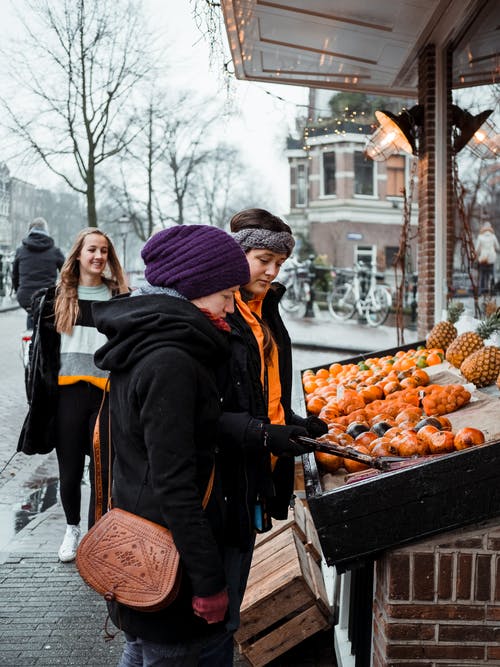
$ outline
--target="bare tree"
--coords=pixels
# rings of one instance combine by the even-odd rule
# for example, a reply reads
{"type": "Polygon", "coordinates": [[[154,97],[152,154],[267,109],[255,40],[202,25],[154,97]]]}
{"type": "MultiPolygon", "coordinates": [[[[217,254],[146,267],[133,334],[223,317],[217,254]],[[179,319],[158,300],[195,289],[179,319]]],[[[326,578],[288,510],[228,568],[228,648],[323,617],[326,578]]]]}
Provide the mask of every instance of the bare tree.
{"type": "Polygon", "coordinates": [[[212,131],[220,115],[210,110],[210,104],[206,100],[195,103],[195,93],[184,93],[172,101],[166,101],[168,93],[164,92],[161,97],[153,95],[146,106],[135,114],[135,138],[122,153],[118,170],[109,172],[107,187],[107,209],[122,210],[132,220],[136,234],[143,240],[147,239],[156,228],[164,227],[168,224],[182,224],[199,221],[194,200],[194,194],[203,180],[206,167],[210,164],[214,153],[212,131]]]}
{"type": "Polygon", "coordinates": [[[96,185],[99,169],[105,161],[121,152],[132,139],[126,111],[132,106],[134,88],[150,69],[147,56],[150,39],[142,24],[137,2],[132,0],[25,0],[26,10],[20,16],[26,34],[27,44],[8,51],[19,106],[11,103],[12,96],[4,95],[1,100],[6,111],[10,129],[49,169],[60,177],[74,190],[86,196],[88,226],[97,226],[96,185]]]}
{"type": "Polygon", "coordinates": [[[168,208],[172,213],[159,212],[162,223],[171,222],[182,224],[189,221],[190,188],[194,188],[196,179],[202,168],[211,157],[210,132],[217,118],[216,113],[210,114],[207,104],[190,105],[187,95],[179,99],[178,109],[183,111],[165,116],[162,123],[162,130],[165,140],[165,145],[161,161],[164,186],[164,197],[168,208]]]}

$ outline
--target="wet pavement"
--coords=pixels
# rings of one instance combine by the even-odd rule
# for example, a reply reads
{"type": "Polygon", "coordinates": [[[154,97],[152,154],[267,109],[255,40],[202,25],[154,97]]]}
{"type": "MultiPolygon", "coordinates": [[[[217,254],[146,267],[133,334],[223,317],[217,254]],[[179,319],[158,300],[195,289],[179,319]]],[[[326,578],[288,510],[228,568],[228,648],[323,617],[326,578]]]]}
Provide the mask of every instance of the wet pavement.
{"type": "MultiPolygon", "coordinates": [[[[47,456],[14,455],[21,426],[28,408],[24,391],[21,340],[25,319],[24,311],[11,309],[0,312],[0,366],[2,370],[0,397],[0,637],[0,667],[24,667],[30,665],[68,665],[106,667],[117,664],[123,640],[120,634],[111,642],[105,642],[103,629],[106,618],[105,605],[99,596],[83,584],[73,563],[63,564],[58,561],[57,550],[64,532],[65,521],[57,494],[57,464],[54,452],[47,456]]],[[[330,362],[363,351],[382,349],[396,345],[396,331],[390,327],[371,328],[354,323],[344,324],[334,323],[323,314],[309,320],[287,321],[292,340],[297,345],[293,355],[296,369],[330,362]]],[[[316,634],[271,663],[271,667],[335,667],[332,631],[316,634]]],[[[88,502],[89,488],[85,483],[82,488],[82,507],[88,502]]],[[[242,667],[249,663],[236,653],[235,666],[242,667]]]]}

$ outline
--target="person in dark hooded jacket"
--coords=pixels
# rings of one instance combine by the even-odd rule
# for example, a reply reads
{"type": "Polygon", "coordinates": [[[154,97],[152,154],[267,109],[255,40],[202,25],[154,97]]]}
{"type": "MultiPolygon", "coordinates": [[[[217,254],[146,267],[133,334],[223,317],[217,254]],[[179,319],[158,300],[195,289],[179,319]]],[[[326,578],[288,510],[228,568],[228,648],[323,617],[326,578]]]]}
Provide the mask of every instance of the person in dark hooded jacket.
{"type": "Polygon", "coordinates": [[[222,666],[216,654],[218,643],[224,635],[224,621],[228,604],[227,582],[223,557],[225,522],[225,500],[222,493],[218,449],[218,421],[222,411],[221,398],[216,382],[217,369],[228,362],[229,338],[225,316],[234,310],[234,295],[239,285],[248,282],[249,270],[245,255],[239,246],[226,232],[210,226],[190,225],[165,229],[152,236],[142,249],[147,285],[126,298],[120,297],[92,307],[97,328],[109,339],[95,354],[96,365],[110,371],[110,402],[111,428],[114,456],[112,497],[114,506],[132,512],[170,529],[180,555],[182,579],[179,595],[171,605],[160,611],[140,612],[111,601],[108,606],[113,623],[125,631],[126,643],[119,667],[150,665],[161,667],[222,666]],[[202,500],[213,473],[213,484],[207,507],[202,509],[202,500]],[[214,655],[211,662],[199,662],[202,649],[214,655]]]}
{"type": "Polygon", "coordinates": [[[235,295],[235,312],[229,315],[231,354],[229,365],[218,378],[224,394],[224,410],[220,424],[224,493],[227,500],[226,544],[225,559],[232,565],[234,596],[230,596],[230,614],[227,624],[227,653],[219,667],[231,666],[231,649],[232,635],[239,627],[239,609],[245,590],[251,562],[256,532],[264,532],[272,529],[272,519],[284,520],[293,501],[294,479],[294,458],[311,450],[298,440],[298,436],[319,437],[327,432],[327,425],[315,415],[305,418],[293,413],[291,405],[292,379],[291,341],[278,309],[279,301],[286,288],[274,281],[282,264],[292,252],[295,243],[289,226],[282,220],[263,209],[247,209],[234,215],[230,222],[233,237],[245,251],[250,268],[250,279],[235,295]]]}
{"type": "Polygon", "coordinates": [[[64,264],[64,256],[61,250],[55,246],[54,241],[48,234],[48,225],[44,218],[38,217],[31,222],[28,228],[28,235],[22,240],[22,244],[16,251],[12,269],[12,284],[19,304],[27,313],[27,329],[33,329],[33,324],[31,304],[33,295],[40,289],[50,287],[56,283],[57,273],[64,264]]]}

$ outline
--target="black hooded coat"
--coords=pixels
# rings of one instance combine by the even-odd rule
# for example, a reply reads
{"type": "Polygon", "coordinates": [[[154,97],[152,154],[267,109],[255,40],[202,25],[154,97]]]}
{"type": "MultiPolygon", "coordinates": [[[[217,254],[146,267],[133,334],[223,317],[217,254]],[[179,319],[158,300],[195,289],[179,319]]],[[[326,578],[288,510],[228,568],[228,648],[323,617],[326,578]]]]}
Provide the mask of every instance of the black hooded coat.
{"type": "Polygon", "coordinates": [[[98,367],[111,371],[110,396],[111,430],[115,456],[113,472],[113,504],[169,528],[180,554],[183,574],[181,589],[177,600],[165,610],[151,613],[138,612],[114,603],[108,605],[114,624],[139,638],[161,643],[193,641],[220,630],[221,624],[209,625],[192,613],[191,596],[211,596],[226,587],[221,553],[224,523],[224,502],[220,488],[216,441],[217,423],[222,409],[215,379],[216,368],[225,363],[229,352],[228,335],[217,328],[199,309],[188,301],[165,295],[143,295],[94,304],[93,311],[96,327],[108,337],[108,342],[94,355],[98,367]],[[202,510],[202,500],[214,463],[216,473],[214,486],[206,511],[202,510]]]}
{"type": "Polygon", "coordinates": [[[45,233],[32,232],[22,240],[22,244],[16,251],[12,269],[12,281],[17,299],[22,308],[29,309],[33,295],[41,288],[48,287],[56,283],[57,271],[61,269],[64,262],[64,256],[60,249],[56,247],[52,238],[45,233]]]}

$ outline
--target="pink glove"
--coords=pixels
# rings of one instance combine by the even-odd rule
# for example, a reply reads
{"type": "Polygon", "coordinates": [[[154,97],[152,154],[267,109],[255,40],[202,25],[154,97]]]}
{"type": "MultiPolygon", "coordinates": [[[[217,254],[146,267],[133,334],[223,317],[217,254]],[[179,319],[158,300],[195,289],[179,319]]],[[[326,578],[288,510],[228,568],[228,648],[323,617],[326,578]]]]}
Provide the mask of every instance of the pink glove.
{"type": "Polygon", "coordinates": [[[227,589],[225,589],[214,595],[206,597],[200,597],[194,596],[192,599],[192,607],[195,615],[203,619],[209,624],[211,624],[223,621],[228,607],[228,596],[227,589]]]}

